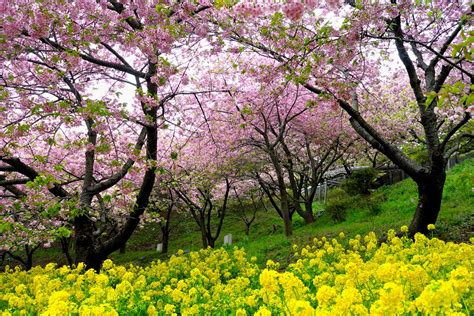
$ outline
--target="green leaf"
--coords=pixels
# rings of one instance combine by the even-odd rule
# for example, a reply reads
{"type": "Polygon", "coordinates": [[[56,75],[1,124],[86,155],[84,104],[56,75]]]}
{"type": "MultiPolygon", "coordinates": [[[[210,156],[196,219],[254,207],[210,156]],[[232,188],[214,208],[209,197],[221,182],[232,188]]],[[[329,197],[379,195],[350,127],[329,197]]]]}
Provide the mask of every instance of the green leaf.
{"type": "Polygon", "coordinates": [[[59,172],[63,170],[63,166],[59,164],[54,166],[54,170],[59,172]]]}
{"type": "Polygon", "coordinates": [[[4,221],[0,222],[0,234],[6,233],[7,232],[13,229],[13,224],[9,222],[2,222],[4,221]]]}
{"type": "Polygon", "coordinates": [[[49,218],[53,218],[58,216],[61,209],[61,203],[58,202],[51,205],[44,211],[40,214],[44,217],[49,218]]]}
{"type": "Polygon", "coordinates": [[[68,238],[72,235],[72,231],[69,229],[65,227],[60,227],[54,231],[54,235],[57,237],[62,238],[60,237],[68,238]]]}
{"type": "Polygon", "coordinates": [[[284,18],[283,13],[279,12],[276,12],[271,18],[271,26],[279,26],[281,25],[284,18]]]}
{"type": "Polygon", "coordinates": [[[252,112],[251,108],[247,105],[246,105],[242,108],[241,113],[244,115],[248,115],[252,114],[252,112]]]}
{"type": "Polygon", "coordinates": [[[425,106],[429,106],[437,96],[437,93],[433,91],[432,91],[428,93],[426,98],[425,105],[425,106]]]}

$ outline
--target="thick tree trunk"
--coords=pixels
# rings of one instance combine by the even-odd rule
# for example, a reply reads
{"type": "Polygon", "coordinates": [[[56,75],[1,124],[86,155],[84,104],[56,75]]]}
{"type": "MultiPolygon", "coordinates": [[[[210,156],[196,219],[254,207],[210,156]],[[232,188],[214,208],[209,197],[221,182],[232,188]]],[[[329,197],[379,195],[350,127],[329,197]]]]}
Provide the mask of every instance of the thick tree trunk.
{"type": "Polygon", "coordinates": [[[208,241],[208,246],[212,248],[215,248],[215,241],[217,241],[213,238],[209,236],[208,241]]]}
{"type": "Polygon", "coordinates": [[[442,196],[446,175],[445,170],[443,170],[436,174],[432,174],[428,177],[422,180],[418,181],[418,204],[410,226],[410,234],[413,235],[418,232],[425,234],[428,233],[427,225],[436,223],[441,206],[442,196]]]}
{"type": "Polygon", "coordinates": [[[85,262],[87,269],[93,269],[98,272],[99,272],[103,261],[107,258],[107,256],[99,253],[90,252],[89,255],[84,262],[85,262]]]}
{"type": "Polygon", "coordinates": [[[126,243],[125,243],[120,247],[119,252],[121,254],[125,254],[126,252],[126,243]]]}
{"type": "Polygon", "coordinates": [[[27,245],[25,247],[26,257],[25,268],[27,271],[31,269],[33,265],[33,254],[37,247],[32,249],[27,245]]]}
{"type": "Polygon", "coordinates": [[[87,258],[93,256],[91,253],[94,246],[93,227],[92,223],[88,217],[84,215],[80,215],[82,216],[78,216],[74,219],[75,237],[75,260],[76,266],[79,262],[83,262],[87,264],[87,258]]]}

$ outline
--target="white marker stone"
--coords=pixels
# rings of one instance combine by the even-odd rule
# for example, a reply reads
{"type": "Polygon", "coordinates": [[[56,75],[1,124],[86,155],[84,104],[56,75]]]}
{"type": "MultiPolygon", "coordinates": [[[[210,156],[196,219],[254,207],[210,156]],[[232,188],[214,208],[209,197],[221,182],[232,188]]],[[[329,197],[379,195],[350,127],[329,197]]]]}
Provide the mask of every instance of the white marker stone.
{"type": "Polygon", "coordinates": [[[224,238],[224,245],[228,245],[232,244],[232,234],[227,234],[229,235],[225,235],[224,238]]]}
{"type": "Polygon", "coordinates": [[[158,243],[156,249],[156,251],[161,253],[163,249],[163,244],[162,243],[158,243]]]}

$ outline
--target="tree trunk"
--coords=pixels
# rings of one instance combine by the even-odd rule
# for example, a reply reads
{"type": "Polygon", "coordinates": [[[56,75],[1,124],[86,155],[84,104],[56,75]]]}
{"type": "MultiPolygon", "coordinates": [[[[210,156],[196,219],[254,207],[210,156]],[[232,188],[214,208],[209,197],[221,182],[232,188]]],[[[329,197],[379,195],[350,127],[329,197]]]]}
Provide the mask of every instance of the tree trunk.
{"type": "Polygon", "coordinates": [[[314,222],[314,217],[312,205],[312,199],[308,199],[310,200],[305,201],[304,208],[304,210],[299,203],[293,203],[293,206],[298,214],[302,217],[305,222],[305,224],[310,224],[314,222]]]}
{"type": "Polygon", "coordinates": [[[208,239],[208,246],[212,248],[215,248],[215,242],[216,240],[214,238],[210,237],[208,239]]]}
{"type": "Polygon", "coordinates": [[[418,232],[425,234],[428,233],[427,225],[436,223],[441,206],[442,196],[446,176],[445,169],[440,172],[435,174],[430,174],[430,176],[418,181],[418,204],[414,216],[410,225],[410,235],[412,236],[418,232]]]}
{"type": "Polygon", "coordinates": [[[74,262],[71,256],[69,249],[71,239],[69,238],[62,237],[60,240],[61,246],[61,248],[67,260],[69,266],[72,266],[74,262]]]}
{"type": "Polygon", "coordinates": [[[314,216],[312,210],[310,211],[307,210],[307,211],[300,213],[300,216],[304,219],[305,223],[306,224],[310,224],[314,222],[314,216]]]}
{"type": "MultiPolygon", "coordinates": [[[[99,272],[103,260],[105,260],[109,254],[97,247],[96,240],[94,237],[94,227],[93,223],[87,215],[79,215],[74,219],[75,235],[75,264],[82,262],[86,265],[87,269],[93,269],[99,272]]],[[[87,210],[83,212],[87,214],[87,210]]],[[[125,244],[126,240],[123,241],[125,244]]]]}
{"type": "Polygon", "coordinates": [[[162,253],[166,253],[168,252],[169,238],[169,231],[166,227],[165,229],[162,229],[162,253]]]}
{"type": "Polygon", "coordinates": [[[200,225],[201,234],[202,242],[203,249],[206,249],[208,246],[208,242],[206,230],[203,222],[202,221],[202,226],[200,225]]]}
{"type": "Polygon", "coordinates": [[[288,204],[286,207],[287,208],[282,208],[282,215],[284,223],[285,229],[285,235],[288,237],[292,235],[292,222],[291,215],[288,208],[288,204]]]}
{"type": "Polygon", "coordinates": [[[33,265],[33,254],[36,248],[31,249],[27,244],[25,247],[26,257],[25,268],[27,271],[31,269],[33,265]]]}
{"type": "Polygon", "coordinates": [[[92,223],[88,217],[84,215],[80,215],[74,219],[75,237],[75,261],[76,265],[80,262],[84,262],[87,266],[87,258],[91,256],[91,251],[94,246],[93,227],[92,223]]]}
{"type": "Polygon", "coordinates": [[[250,232],[250,224],[246,223],[245,224],[246,226],[245,231],[245,235],[248,236],[249,236],[250,232]]]}
{"type": "Polygon", "coordinates": [[[88,269],[93,269],[97,272],[100,272],[100,270],[102,263],[107,257],[108,256],[103,256],[102,254],[90,252],[89,255],[84,262],[85,262],[87,270],[88,269]]]}
{"type": "Polygon", "coordinates": [[[121,254],[125,254],[126,252],[126,243],[125,243],[120,247],[119,252],[121,254]]]}
{"type": "MultiPolygon", "coordinates": [[[[160,226],[162,231],[162,253],[166,253],[168,252],[169,238],[170,233],[171,215],[172,212],[174,207],[174,199],[173,202],[167,207],[166,212],[166,220],[164,224],[160,226]]],[[[172,192],[170,189],[169,192],[171,198],[173,197],[172,192]]]]}
{"type": "Polygon", "coordinates": [[[281,216],[284,222],[285,230],[285,236],[292,236],[292,215],[290,211],[290,207],[289,198],[287,191],[287,187],[285,183],[284,174],[277,155],[273,149],[269,144],[266,138],[266,144],[269,149],[269,153],[275,172],[277,176],[277,182],[279,190],[280,196],[280,200],[281,216]]]}

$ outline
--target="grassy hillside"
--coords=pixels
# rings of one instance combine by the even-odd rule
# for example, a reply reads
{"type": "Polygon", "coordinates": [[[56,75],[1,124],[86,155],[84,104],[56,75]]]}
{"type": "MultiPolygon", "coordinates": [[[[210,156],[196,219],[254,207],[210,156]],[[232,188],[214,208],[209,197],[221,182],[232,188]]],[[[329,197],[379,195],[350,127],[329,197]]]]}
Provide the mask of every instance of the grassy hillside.
{"type": "MultiPolygon", "coordinates": [[[[217,246],[221,246],[225,234],[232,234],[234,242],[233,246],[244,247],[250,256],[256,256],[258,264],[263,264],[269,259],[280,262],[284,266],[291,261],[292,245],[309,243],[314,237],[327,236],[334,236],[342,231],[349,236],[361,235],[371,231],[381,234],[391,228],[396,229],[403,225],[408,225],[415,210],[417,197],[416,186],[412,180],[408,179],[394,185],[381,187],[372,194],[372,199],[380,200],[379,207],[380,211],[376,216],[369,210],[365,196],[355,198],[352,206],[347,213],[346,222],[334,223],[326,213],[310,225],[305,225],[302,219],[295,214],[294,219],[294,235],[290,238],[285,237],[281,220],[274,211],[259,210],[249,236],[245,236],[245,225],[235,212],[227,214],[217,246]]],[[[437,225],[436,235],[447,240],[467,240],[474,235],[474,159],[469,159],[449,170],[444,192],[442,208],[437,225]]],[[[160,237],[160,228],[151,224],[136,232],[128,242],[126,254],[115,253],[110,257],[117,263],[145,264],[156,259],[165,259],[179,250],[198,250],[201,246],[200,234],[195,223],[190,216],[183,214],[174,220],[174,228],[171,234],[168,254],[158,254],[155,249],[160,237]]],[[[59,249],[40,250],[34,257],[35,264],[42,264],[52,261],[66,263],[59,249]]],[[[321,211],[326,206],[315,203],[314,208],[321,211]]]]}
{"type": "MultiPolygon", "coordinates": [[[[381,234],[391,228],[396,229],[403,225],[408,225],[416,207],[417,196],[415,183],[408,179],[394,185],[382,187],[372,194],[375,199],[379,197],[384,200],[380,204],[380,211],[379,215],[373,215],[367,207],[363,197],[356,199],[354,207],[348,211],[346,221],[339,223],[334,223],[326,213],[314,223],[306,226],[302,219],[295,215],[294,222],[294,234],[290,239],[286,238],[283,232],[282,221],[275,212],[262,210],[257,213],[257,217],[251,229],[249,237],[245,235],[245,226],[241,219],[235,214],[230,214],[226,217],[224,227],[217,245],[221,245],[225,234],[232,234],[235,246],[244,247],[249,255],[258,257],[258,263],[264,263],[268,259],[277,260],[284,264],[291,260],[291,244],[306,244],[317,236],[333,236],[342,231],[349,236],[375,231],[381,234]]],[[[467,240],[474,235],[474,159],[470,159],[456,166],[448,172],[444,193],[442,208],[437,225],[437,233],[442,239],[457,240],[467,240]]],[[[124,254],[115,254],[111,257],[116,261],[122,263],[131,262],[147,262],[153,259],[167,257],[156,253],[154,249],[159,239],[159,228],[149,227],[136,233],[128,243],[128,252],[124,254]]],[[[201,245],[200,235],[193,220],[189,218],[181,221],[172,233],[169,254],[175,253],[178,249],[193,250],[199,249],[201,245]]],[[[324,209],[324,205],[315,204],[315,210],[324,209]]]]}

